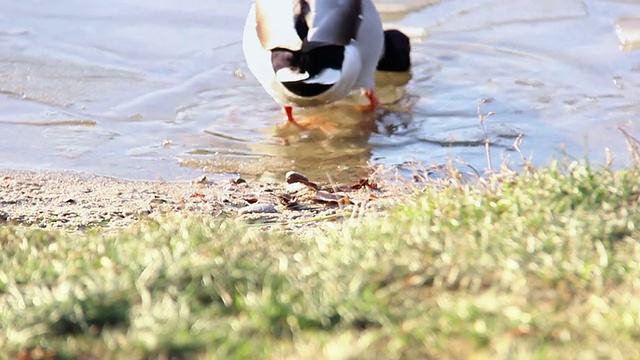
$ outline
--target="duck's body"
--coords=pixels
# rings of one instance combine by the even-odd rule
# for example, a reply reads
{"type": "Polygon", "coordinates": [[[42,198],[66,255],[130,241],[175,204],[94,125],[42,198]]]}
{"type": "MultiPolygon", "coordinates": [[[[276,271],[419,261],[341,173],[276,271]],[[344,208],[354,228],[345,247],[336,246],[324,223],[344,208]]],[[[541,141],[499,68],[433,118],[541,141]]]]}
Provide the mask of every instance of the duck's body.
{"type": "Polygon", "coordinates": [[[255,0],[246,21],[243,39],[243,49],[249,68],[269,94],[284,107],[290,121],[292,121],[291,106],[315,106],[329,103],[342,99],[354,90],[363,89],[374,106],[375,98],[373,94],[375,71],[384,52],[385,36],[379,14],[371,0],[255,0]]]}

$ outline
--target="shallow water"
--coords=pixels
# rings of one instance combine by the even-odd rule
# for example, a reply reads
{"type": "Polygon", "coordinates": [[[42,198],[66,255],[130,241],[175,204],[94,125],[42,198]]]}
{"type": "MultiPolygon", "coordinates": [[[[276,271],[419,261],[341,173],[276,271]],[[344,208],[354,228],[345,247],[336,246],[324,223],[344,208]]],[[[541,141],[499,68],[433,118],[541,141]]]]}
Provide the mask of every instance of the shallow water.
{"type": "Polygon", "coordinates": [[[293,168],[315,177],[342,179],[364,175],[368,164],[406,165],[416,161],[432,166],[456,157],[480,170],[487,167],[484,143],[485,135],[477,115],[478,99],[493,99],[480,107],[481,113],[494,112],[485,122],[494,166],[507,157],[517,166],[521,155],[514,148],[514,141],[521,135],[521,154],[538,165],[564,155],[604,162],[607,147],[618,165],[628,161],[627,147],[618,126],[640,138],[640,52],[633,40],[640,25],[640,1],[479,0],[475,1],[386,0],[378,2],[388,26],[402,28],[412,36],[414,66],[411,76],[380,76],[378,92],[386,106],[375,115],[354,110],[358,97],[321,109],[307,109],[296,112],[313,129],[304,133],[280,128],[283,119],[277,105],[266,94],[245,66],[240,44],[242,27],[250,1],[208,0],[116,0],[109,2],[70,0],[28,0],[0,4],[0,140],[0,167],[18,169],[68,169],[135,179],[191,179],[201,174],[240,174],[244,176],[277,176],[293,168]]]}

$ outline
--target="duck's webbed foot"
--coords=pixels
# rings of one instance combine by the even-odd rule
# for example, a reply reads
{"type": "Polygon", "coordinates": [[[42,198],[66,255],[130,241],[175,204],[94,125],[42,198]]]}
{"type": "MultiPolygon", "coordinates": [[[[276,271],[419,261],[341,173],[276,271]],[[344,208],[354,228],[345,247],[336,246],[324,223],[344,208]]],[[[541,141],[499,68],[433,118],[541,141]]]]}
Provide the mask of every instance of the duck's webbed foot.
{"type": "Polygon", "coordinates": [[[376,109],[381,105],[379,101],[376,97],[373,89],[367,89],[363,91],[363,95],[367,97],[370,103],[367,105],[359,105],[358,104],[357,109],[363,111],[371,111],[376,109]]]}
{"type": "Polygon", "coordinates": [[[285,115],[286,115],[287,123],[301,129],[305,129],[306,127],[307,126],[303,125],[296,121],[293,115],[293,109],[291,106],[285,105],[286,106],[282,106],[282,110],[285,115]]]}

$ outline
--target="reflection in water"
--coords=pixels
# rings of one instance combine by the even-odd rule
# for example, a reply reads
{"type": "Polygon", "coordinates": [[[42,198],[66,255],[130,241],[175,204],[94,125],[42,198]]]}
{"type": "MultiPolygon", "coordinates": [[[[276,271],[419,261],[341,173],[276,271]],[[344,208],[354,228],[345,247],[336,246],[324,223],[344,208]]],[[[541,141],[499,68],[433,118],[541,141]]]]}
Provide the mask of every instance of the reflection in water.
{"type": "MultiPolygon", "coordinates": [[[[281,119],[274,125],[272,120],[267,126],[253,130],[269,134],[268,141],[250,142],[220,131],[205,130],[211,137],[205,148],[218,149],[213,152],[201,149],[180,158],[183,165],[204,167],[206,171],[233,173],[241,173],[245,176],[261,176],[281,178],[283,174],[290,170],[297,170],[315,178],[325,178],[329,176],[335,179],[354,180],[367,175],[372,154],[370,139],[372,134],[377,133],[389,136],[400,134],[402,128],[406,128],[410,122],[412,106],[417,99],[408,95],[405,86],[411,79],[411,73],[378,73],[376,93],[384,108],[376,112],[358,110],[357,106],[366,102],[365,98],[357,94],[343,101],[323,107],[307,109],[296,109],[297,122],[305,127],[303,131],[281,119]],[[241,146],[247,150],[239,151],[226,149],[237,149],[241,146]]],[[[236,113],[233,119],[239,118],[236,113]]]]}
{"type": "Polygon", "coordinates": [[[244,176],[278,176],[293,168],[317,178],[351,178],[365,175],[371,162],[392,165],[417,161],[429,165],[445,163],[452,157],[461,159],[479,169],[487,167],[484,149],[485,135],[490,139],[494,165],[513,154],[513,140],[523,134],[522,152],[539,165],[565,152],[579,158],[586,154],[595,161],[604,159],[604,146],[622,163],[627,150],[618,126],[639,137],[640,99],[639,24],[640,3],[627,1],[577,0],[480,0],[471,2],[446,0],[378,0],[388,27],[400,26],[412,35],[414,67],[406,77],[380,74],[377,91],[385,106],[380,112],[364,113],[354,109],[361,96],[328,107],[296,111],[309,123],[306,132],[284,128],[277,106],[264,92],[252,75],[247,75],[240,44],[241,32],[249,3],[226,0],[120,0],[110,3],[88,0],[79,9],[73,0],[50,2],[29,0],[0,4],[0,160],[1,168],[68,169],[139,179],[190,179],[202,173],[240,173],[244,176]],[[496,113],[486,120],[486,134],[480,125],[475,105],[482,97],[495,99],[481,110],[496,113]]]}

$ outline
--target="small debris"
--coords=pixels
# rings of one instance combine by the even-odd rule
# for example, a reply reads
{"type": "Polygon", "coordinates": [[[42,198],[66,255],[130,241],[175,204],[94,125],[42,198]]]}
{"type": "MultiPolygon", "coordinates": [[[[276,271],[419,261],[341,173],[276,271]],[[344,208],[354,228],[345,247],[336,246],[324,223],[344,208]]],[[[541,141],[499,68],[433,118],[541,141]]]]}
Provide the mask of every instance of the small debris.
{"type": "Polygon", "coordinates": [[[350,187],[355,190],[356,190],[360,189],[364,187],[375,190],[379,189],[379,187],[377,183],[373,182],[368,178],[361,178],[358,183],[355,184],[350,187]]]}
{"type": "Polygon", "coordinates": [[[294,171],[290,171],[285,174],[285,178],[287,183],[294,183],[299,182],[304,183],[308,183],[309,181],[308,177],[298,172],[294,171]]]}
{"type": "Polygon", "coordinates": [[[323,186],[318,189],[324,191],[331,193],[342,192],[350,192],[355,190],[359,190],[363,188],[367,188],[371,190],[379,190],[378,184],[373,182],[367,178],[361,178],[358,182],[352,185],[344,185],[346,184],[338,185],[331,185],[323,186]]]}
{"type": "Polygon", "coordinates": [[[302,183],[293,183],[291,184],[287,184],[286,189],[287,192],[291,193],[295,193],[300,191],[309,189],[310,188],[306,185],[302,183]]]}
{"type": "Polygon", "coordinates": [[[423,183],[427,180],[424,175],[418,174],[414,174],[412,177],[412,181],[416,183],[423,183]]]}
{"type": "Polygon", "coordinates": [[[250,204],[252,204],[257,203],[258,199],[259,198],[255,195],[251,194],[252,195],[248,195],[244,197],[243,196],[243,200],[250,204]]]}
{"type": "Polygon", "coordinates": [[[198,178],[192,181],[194,183],[198,183],[202,184],[207,182],[208,179],[207,179],[206,175],[203,175],[198,178]]]}
{"type": "Polygon", "coordinates": [[[298,202],[297,197],[293,196],[289,194],[281,194],[277,197],[283,205],[289,209],[299,207],[300,205],[298,202]]]}
{"type": "Polygon", "coordinates": [[[76,200],[75,200],[71,198],[68,199],[64,201],[64,202],[68,204],[71,204],[72,205],[77,203],[76,200]]]}
{"type": "Polygon", "coordinates": [[[238,177],[234,179],[231,181],[237,185],[245,183],[246,183],[248,182],[244,179],[240,177],[238,177]]]}
{"type": "Polygon", "coordinates": [[[238,212],[239,215],[258,213],[276,213],[278,212],[276,208],[272,205],[270,204],[259,203],[256,203],[249,205],[239,209],[238,212]]]}
{"type": "Polygon", "coordinates": [[[153,196],[155,197],[149,201],[149,204],[152,205],[162,204],[167,203],[167,200],[161,198],[157,196],[153,196]]]}
{"type": "Polygon", "coordinates": [[[304,175],[298,172],[294,171],[290,171],[286,173],[285,177],[286,181],[288,184],[297,183],[301,183],[315,190],[316,190],[320,189],[318,185],[312,182],[304,175]]]}
{"type": "Polygon", "coordinates": [[[233,76],[239,79],[245,79],[245,76],[243,72],[240,68],[236,68],[233,72],[233,76]]]}
{"type": "Polygon", "coordinates": [[[199,198],[203,200],[205,199],[205,195],[201,193],[197,192],[195,192],[189,197],[194,198],[199,198]]]}
{"type": "Polygon", "coordinates": [[[342,205],[353,204],[353,203],[346,194],[339,194],[321,190],[316,193],[313,199],[314,201],[324,203],[328,205],[342,205]]]}

